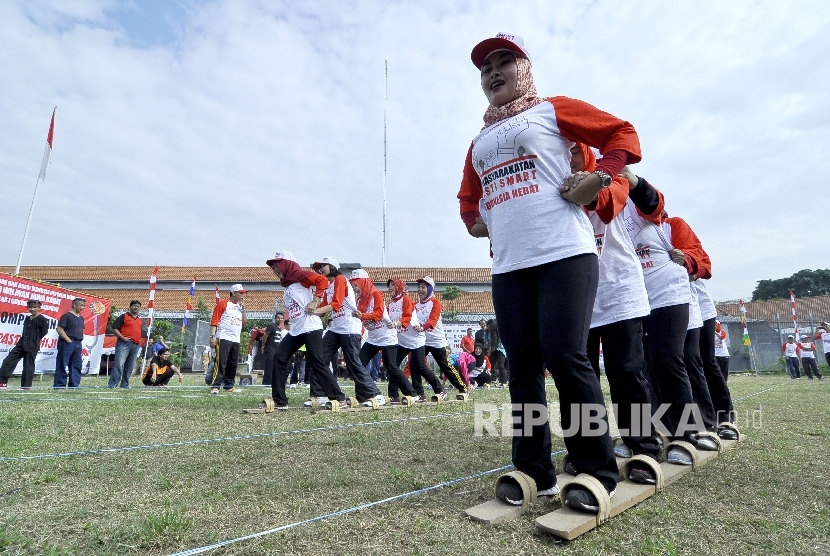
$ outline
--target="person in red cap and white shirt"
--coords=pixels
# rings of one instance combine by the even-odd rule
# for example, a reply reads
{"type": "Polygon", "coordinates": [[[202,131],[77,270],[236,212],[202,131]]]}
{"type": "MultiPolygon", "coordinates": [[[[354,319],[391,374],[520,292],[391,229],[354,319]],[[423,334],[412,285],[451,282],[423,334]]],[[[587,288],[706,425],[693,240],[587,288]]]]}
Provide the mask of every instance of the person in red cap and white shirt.
{"type": "MultiPolygon", "coordinates": [[[[417,280],[419,301],[414,306],[420,324],[416,325],[416,330],[425,332],[425,354],[432,356],[444,375],[461,395],[467,392],[466,384],[460,374],[448,361],[449,348],[442,320],[442,303],[434,294],[435,282],[429,275],[417,280]]],[[[420,377],[413,377],[413,381],[420,381],[420,377]]]]}
{"type": "Polygon", "coordinates": [[[240,338],[243,326],[247,321],[247,317],[244,307],[244,294],[248,291],[240,284],[231,285],[229,299],[223,299],[217,300],[210,323],[210,346],[216,349],[213,371],[211,375],[211,394],[217,394],[221,388],[229,392],[235,392],[234,383],[239,356],[240,338]]]}
{"type": "MultiPolygon", "coordinates": [[[[329,256],[313,263],[312,268],[328,280],[328,287],[325,292],[320,307],[314,310],[314,315],[321,316],[331,313],[332,325],[323,338],[322,347],[322,356],[324,361],[329,361],[339,348],[341,348],[348,373],[355,382],[355,394],[358,401],[365,406],[372,406],[372,398],[380,405],[385,405],[386,399],[380,392],[359,358],[362,324],[361,319],[354,316],[357,306],[354,290],[349,282],[339,270],[339,262],[329,256]]],[[[312,372],[312,382],[317,379],[316,372],[312,372]]]]}
{"type": "Polygon", "coordinates": [[[814,373],[819,380],[823,380],[823,377],[819,371],[816,360],[816,346],[811,340],[809,335],[802,335],[799,343],[798,344],[798,350],[803,368],[809,379],[813,381],[813,375],[814,373]]]}
{"type": "MultiPolygon", "coordinates": [[[[285,391],[288,374],[288,361],[305,345],[306,363],[306,376],[317,377],[310,385],[310,397],[316,399],[322,405],[339,403],[341,408],[348,407],[345,401],[345,396],[337,383],[336,377],[325,366],[322,357],[323,324],[320,318],[313,311],[319,307],[328,284],[327,280],[318,274],[301,268],[291,252],[283,250],[276,253],[274,257],[266,262],[285,289],[283,300],[287,313],[286,328],[275,353],[275,369],[271,385],[272,397],[278,410],[287,409],[288,401],[285,391]]],[[[303,405],[312,406],[311,398],[303,405]]]]}
{"type": "Polygon", "coordinates": [[[357,300],[357,308],[352,315],[360,319],[366,332],[366,340],[360,349],[359,355],[361,363],[365,366],[381,351],[387,372],[390,392],[389,399],[391,404],[401,403],[397,393],[398,388],[405,396],[417,397],[412,385],[398,365],[397,356],[397,346],[398,340],[396,331],[388,327],[391,322],[383,295],[375,286],[366,270],[361,268],[352,271],[350,282],[353,286],[357,300]],[[393,383],[396,389],[395,394],[391,391],[393,383]]]}
{"type": "MultiPolygon", "coordinates": [[[[579,415],[583,404],[605,405],[601,387],[587,357],[586,344],[598,281],[598,260],[593,228],[583,209],[627,165],[641,160],[638,136],[632,125],[584,102],[566,97],[539,97],[534,86],[530,57],[521,37],[502,33],[475,46],[470,56],[479,73],[480,85],[490,104],[484,114],[484,125],[467,152],[459,194],[461,217],[473,237],[489,237],[492,256],[492,291],[495,312],[510,368],[510,395],[514,410],[513,465],[535,481],[539,496],[558,494],[548,418],[527,422],[535,408],[547,406],[544,376],[544,366],[553,374],[560,397],[563,429],[571,429],[571,414],[579,415]],[[571,174],[570,149],[575,141],[600,149],[603,159],[594,171],[571,174]]],[[[570,460],[579,471],[591,475],[613,495],[620,474],[608,432],[584,434],[585,428],[573,423],[576,434],[564,438],[570,460]]],[[[577,485],[566,497],[565,504],[577,510],[598,513],[598,502],[588,489],[577,485]]],[[[509,504],[522,505],[522,492],[517,482],[510,479],[500,481],[498,497],[509,504]]]]}

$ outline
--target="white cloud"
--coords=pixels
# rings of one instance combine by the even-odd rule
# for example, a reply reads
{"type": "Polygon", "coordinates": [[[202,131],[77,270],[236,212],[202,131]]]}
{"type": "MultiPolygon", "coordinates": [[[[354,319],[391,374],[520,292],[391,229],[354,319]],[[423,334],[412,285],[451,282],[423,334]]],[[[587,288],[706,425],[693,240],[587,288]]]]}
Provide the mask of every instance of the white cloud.
{"type": "Polygon", "coordinates": [[[542,95],[567,95],[583,99],[634,123],[641,137],[645,159],[636,169],[666,193],[669,211],[690,221],[713,258],[715,275],[709,286],[716,298],[748,297],[756,280],[784,276],[802,268],[827,267],[821,228],[830,209],[822,179],[822,146],[828,144],[828,8],[825,3],[737,2],[722,4],[691,2],[513,2],[507,11],[504,4],[424,2],[220,2],[184,4],[188,19],[174,22],[176,39],[161,45],[134,35],[141,29],[118,21],[114,2],[59,2],[52,0],[0,4],[0,130],[0,187],[3,195],[1,260],[15,262],[52,105],[59,105],[53,162],[38,200],[24,264],[261,264],[276,248],[290,248],[304,261],[327,253],[347,262],[381,263],[381,177],[383,146],[383,62],[389,59],[388,186],[390,265],[487,266],[488,245],[465,235],[455,200],[464,155],[486,105],[468,52],[478,40],[502,30],[522,33],[533,55],[537,87],[542,95]]]}

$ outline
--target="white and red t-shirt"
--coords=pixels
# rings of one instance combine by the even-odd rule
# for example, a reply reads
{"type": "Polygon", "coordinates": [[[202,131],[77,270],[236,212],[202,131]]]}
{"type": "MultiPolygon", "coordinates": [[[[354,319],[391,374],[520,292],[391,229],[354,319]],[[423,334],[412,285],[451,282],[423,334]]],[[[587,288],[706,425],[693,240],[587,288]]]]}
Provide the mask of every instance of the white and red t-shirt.
{"type": "Polygon", "coordinates": [[[418,332],[413,327],[420,324],[417,313],[414,309],[414,303],[407,295],[403,295],[400,299],[391,301],[387,306],[388,315],[393,322],[399,322],[402,324],[397,329],[397,343],[402,347],[409,349],[416,349],[425,345],[426,337],[424,331],[418,332]]]}
{"type": "Polygon", "coordinates": [[[715,349],[715,357],[729,357],[728,344],[728,335],[725,335],[722,339],[721,334],[715,333],[714,343],[715,349]]]}
{"type": "MultiPolygon", "coordinates": [[[[392,346],[397,345],[398,341],[397,333],[395,329],[390,329],[388,325],[392,321],[384,304],[383,311],[383,316],[380,321],[364,320],[363,325],[367,333],[366,340],[369,343],[376,346],[392,346]]],[[[380,298],[382,304],[383,297],[382,296],[372,296],[364,313],[373,313],[375,309],[375,301],[380,298]]]]}
{"type": "Polygon", "coordinates": [[[821,339],[823,345],[823,349],[824,353],[830,353],[830,333],[826,332],[816,333],[816,339],[821,339]]]}
{"type": "Polygon", "coordinates": [[[816,347],[813,342],[798,342],[798,346],[799,356],[802,358],[808,358],[815,359],[815,355],[816,347]]]}
{"type": "Polygon", "coordinates": [[[640,262],[649,299],[649,305],[652,310],[659,308],[688,303],[692,300],[687,271],[671,260],[669,253],[671,246],[661,229],[641,216],[633,202],[629,199],[623,212],[626,228],[640,262]]]}
{"type": "Polygon", "coordinates": [[[700,308],[702,320],[706,321],[717,317],[717,310],[705,283],[701,278],[691,283],[697,294],[698,302],[700,308]]]}
{"type": "Polygon", "coordinates": [[[425,331],[425,345],[430,347],[443,348],[447,347],[448,343],[443,326],[442,317],[441,313],[442,309],[441,301],[433,295],[423,301],[419,301],[415,303],[415,309],[418,319],[425,331]]]}
{"type": "Polygon", "coordinates": [[[323,328],[322,321],[319,316],[306,314],[306,306],[314,300],[315,286],[306,287],[299,283],[293,283],[286,288],[283,298],[283,302],[286,308],[286,316],[290,323],[290,329],[288,333],[295,336],[323,328]]]}
{"type": "Polygon", "coordinates": [[[227,299],[221,299],[216,302],[212,316],[210,326],[216,326],[216,338],[222,340],[222,339],[233,342],[239,343],[243,325],[242,320],[242,309],[240,305],[232,302],[227,299]]]}
{"type": "Polygon", "coordinates": [[[592,315],[591,329],[621,321],[648,315],[650,311],[649,302],[639,258],[635,252],[625,227],[622,211],[606,225],[596,211],[589,211],[588,216],[593,229],[599,258],[599,282],[592,315]]]}
{"type": "Polygon", "coordinates": [[[325,292],[321,306],[330,305],[335,309],[331,312],[332,324],[329,331],[339,334],[361,334],[362,327],[362,323],[361,319],[353,316],[353,312],[357,310],[357,305],[353,288],[350,282],[342,275],[337,275],[334,279],[329,282],[329,286],[325,292]]]}
{"type": "Polygon", "coordinates": [[[782,347],[782,351],[784,352],[785,357],[798,357],[798,343],[792,342],[794,343],[785,342],[782,347]]]}

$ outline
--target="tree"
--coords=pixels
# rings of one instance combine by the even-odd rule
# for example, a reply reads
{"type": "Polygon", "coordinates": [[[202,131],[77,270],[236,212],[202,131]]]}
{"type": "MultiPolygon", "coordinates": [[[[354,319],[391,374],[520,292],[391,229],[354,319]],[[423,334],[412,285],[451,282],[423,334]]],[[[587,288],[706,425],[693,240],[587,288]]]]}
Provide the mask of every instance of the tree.
{"type": "Polygon", "coordinates": [[[112,305],[110,310],[107,327],[108,332],[111,330],[112,326],[117,318],[124,312],[120,310],[114,305],[112,305]]]}
{"type": "Polygon", "coordinates": [[[463,290],[459,286],[451,285],[446,287],[441,294],[441,298],[446,301],[450,302],[450,306],[452,310],[444,312],[448,320],[452,320],[457,317],[458,313],[455,309],[455,300],[460,298],[463,294],[463,290]]]}
{"type": "Polygon", "coordinates": [[[815,270],[803,269],[786,278],[760,280],[752,294],[753,301],[784,298],[788,298],[790,288],[799,296],[807,296],[830,295],[830,269],[819,269],[815,270]]]}
{"type": "Polygon", "coordinates": [[[170,339],[173,331],[173,325],[171,322],[162,320],[154,320],[150,334],[151,336],[156,337],[160,335],[164,336],[166,341],[170,339]]]}
{"type": "Polygon", "coordinates": [[[211,316],[212,312],[211,308],[209,308],[205,300],[204,295],[200,293],[196,299],[196,306],[193,312],[194,317],[198,320],[209,321],[211,316]]]}

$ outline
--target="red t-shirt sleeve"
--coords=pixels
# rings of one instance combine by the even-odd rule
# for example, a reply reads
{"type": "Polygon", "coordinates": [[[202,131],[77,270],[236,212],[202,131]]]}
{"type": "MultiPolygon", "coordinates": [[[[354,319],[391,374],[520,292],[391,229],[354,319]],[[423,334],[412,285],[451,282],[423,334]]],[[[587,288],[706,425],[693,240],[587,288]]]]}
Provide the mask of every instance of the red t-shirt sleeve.
{"type": "Polygon", "coordinates": [[[400,319],[401,325],[403,328],[407,328],[411,321],[412,314],[414,307],[414,303],[408,295],[404,295],[402,299],[402,315],[400,319]]]}
{"type": "Polygon", "coordinates": [[[602,189],[598,194],[594,205],[587,207],[592,210],[595,210],[602,221],[606,224],[610,223],[623,209],[627,202],[629,186],[627,180],[621,177],[616,176],[609,187],[602,189]]]}
{"type": "Polygon", "coordinates": [[[442,306],[440,300],[434,297],[432,298],[433,303],[431,311],[426,323],[422,323],[423,328],[428,331],[434,329],[437,324],[439,319],[441,315],[442,306]]]}
{"type": "Polygon", "coordinates": [[[617,150],[625,151],[628,155],[627,163],[637,163],[642,159],[639,141],[636,131],[631,124],[582,101],[562,96],[548,98],[554,108],[557,124],[562,135],[573,141],[585,144],[597,148],[604,155],[610,151],[617,150]]]}
{"type": "Polygon", "coordinates": [[[229,300],[223,299],[217,301],[213,311],[210,326],[218,326],[220,320],[222,315],[225,311],[228,301],[229,300]]]}
{"type": "Polygon", "coordinates": [[[477,173],[472,163],[472,144],[468,150],[464,165],[461,184],[459,192],[457,196],[460,204],[460,213],[469,233],[475,221],[480,216],[479,207],[479,201],[483,196],[483,192],[481,182],[477,173]]]}
{"type": "Polygon", "coordinates": [[[365,321],[367,320],[377,322],[381,321],[383,317],[384,307],[385,305],[383,295],[380,291],[375,290],[373,293],[373,304],[374,308],[372,313],[361,313],[361,319],[365,321]]]}

